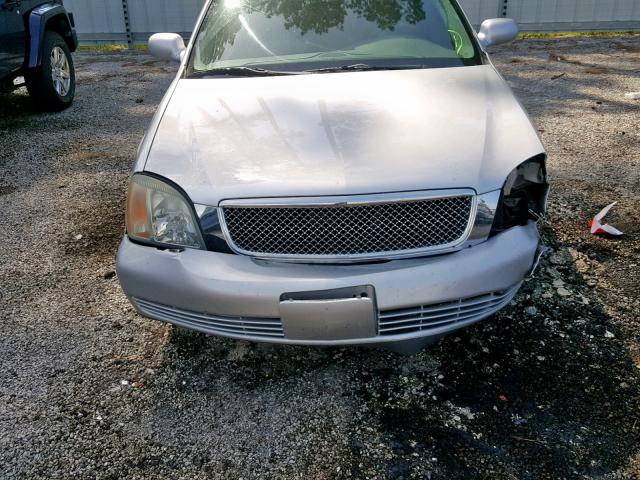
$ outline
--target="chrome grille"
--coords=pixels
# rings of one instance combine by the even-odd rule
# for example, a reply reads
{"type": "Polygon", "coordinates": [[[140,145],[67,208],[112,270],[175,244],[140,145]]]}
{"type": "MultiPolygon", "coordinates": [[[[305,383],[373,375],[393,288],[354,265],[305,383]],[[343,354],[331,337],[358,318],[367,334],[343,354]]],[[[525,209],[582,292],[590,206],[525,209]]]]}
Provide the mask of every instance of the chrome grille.
{"type": "Polygon", "coordinates": [[[484,295],[435,304],[417,306],[408,308],[383,311],[379,312],[379,336],[397,335],[416,332],[445,326],[456,323],[483,318],[499,310],[512,300],[518,290],[520,284],[507,290],[489,293],[484,295]]]}
{"type": "Polygon", "coordinates": [[[222,212],[231,246],[240,253],[258,256],[291,257],[307,258],[314,257],[347,258],[429,250],[452,246],[464,240],[469,227],[474,198],[471,194],[431,198],[355,203],[339,202],[332,204],[223,205],[222,212]]]}
{"type": "Polygon", "coordinates": [[[134,303],[143,314],[153,318],[181,326],[213,334],[249,337],[284,338],[281,321],[277,318],[237,317],[214,315],[183,310],[137,298],[133,298],[134,303]]]}

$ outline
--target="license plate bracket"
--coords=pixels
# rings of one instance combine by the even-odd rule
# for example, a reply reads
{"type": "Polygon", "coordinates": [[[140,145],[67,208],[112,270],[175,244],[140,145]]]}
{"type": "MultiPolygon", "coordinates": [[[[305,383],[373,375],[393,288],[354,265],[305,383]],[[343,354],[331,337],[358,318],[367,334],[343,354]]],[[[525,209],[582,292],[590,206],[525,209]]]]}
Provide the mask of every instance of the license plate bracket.
{"type": "Polygon", "coordinates": [[[346,340],[372,337],[377,335],[377,309],[375,297],[375,290],[373,286],[359,286],[338,289],[283,293],[280,298],[280,312],[283,329],[286,338],[294,340],[346,340]]]}

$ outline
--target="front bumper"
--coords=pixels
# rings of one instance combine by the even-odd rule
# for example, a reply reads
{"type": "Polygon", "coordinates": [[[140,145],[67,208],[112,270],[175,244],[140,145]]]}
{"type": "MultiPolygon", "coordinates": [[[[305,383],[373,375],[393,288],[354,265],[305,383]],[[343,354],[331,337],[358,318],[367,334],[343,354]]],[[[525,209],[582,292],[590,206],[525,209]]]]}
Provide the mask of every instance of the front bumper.
{"type": "MultiPolygon", "coordinates": [[[[135,244],[125,237],[120,246],[117,261],[118,276],[124,290],[138,311],[146,316],[208,333],[253,341],[315,345],[377,344],[392,348],[413,345],[415,350],[448,333],[485,318],[508,304],[535,261],[539,238],[536,226],[532,221],[526,226],[513,228],[480,244],[455,253],[431,257],[397,260],[384,263],[344,265],[299,264],[259,260],[244,256],[188,249],[176,252],[135,244]],[[367,285],[374,288],[378,321],[376,334],[362,338],[306,339],[288,339],[281,323],[281,295],[286,292],[320,291],[367,285]]],[[[299,322],[306,321],[303,314],[299,322]]]]}

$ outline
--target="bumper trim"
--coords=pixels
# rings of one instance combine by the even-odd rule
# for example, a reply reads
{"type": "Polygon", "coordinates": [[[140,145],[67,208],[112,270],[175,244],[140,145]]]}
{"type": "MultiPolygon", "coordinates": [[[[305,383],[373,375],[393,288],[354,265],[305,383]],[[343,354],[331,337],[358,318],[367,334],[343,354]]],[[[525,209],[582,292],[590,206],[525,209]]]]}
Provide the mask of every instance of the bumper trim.
{"type": "Polygon", "coordinates": [[[253,337],[258,337],[262,339],[283,338],[284,334],[280,320],[276,318],[252,318],[219,316],[202,313],[202,314],[172,307],[137,298],[132,298],[132,302],[140,313],[148,317],[164,321],[181,326],[205,332],[228,336],[239,335],[244,338],[253,337]]]}
{"type": "MultiPolygon", "coordinates": [[[[486,318],[503,308],[514,298],[522,283],[518,284],[503,292],[496,292],[468,299],[460,299],[450,303],[456,311],[448,314],[451,318],[444,320],[439,320],[443,315],[438,315],[435,321],[431,323],[429,315],[410,319],[412,324],[398,327],[384,322],[385,312],[391,319],[396,318],[395,311],[380,312],[379,329],[379,335],[362,338],[328,339],[299,339],[285,338],[280,318],[263,318],[229,317],[192,312],[136,298],[131,299],[135,307],[142,315],[179,326],[215,335],[241,340],[287,344],[336,346],[341,345],[376,344],[391,344],[414,339],[441,336],[486,318]],[[487,299],[483,307],[478,307],[476,300],[483,297],[487,299]],[[464,309],[468,302],[476,302],[469,311],[464,309]]],[[[404,310],[427,312],[429,305],[404,310]]],[[[434,307],[443,307],[443,303],[434,307]]]]}

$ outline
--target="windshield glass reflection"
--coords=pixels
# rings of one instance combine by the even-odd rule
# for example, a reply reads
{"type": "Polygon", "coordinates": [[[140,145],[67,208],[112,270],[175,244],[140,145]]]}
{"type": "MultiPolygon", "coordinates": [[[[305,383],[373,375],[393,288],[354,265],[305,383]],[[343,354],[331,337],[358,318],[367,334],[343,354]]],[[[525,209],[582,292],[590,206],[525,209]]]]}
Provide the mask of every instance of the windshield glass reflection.
{"type": "Polygon", "coordinates": [[[200,72],[214,69],[240,67],[259,67],[279,70],[302,71],[316,68],[357,64],[376,67],[406,65],[414,67],[474,65],[480,63],[477,47],[457,6],[449,0],[221,0],[211,6],[197,35],[190,63],[190,72],[200,72]]]}

